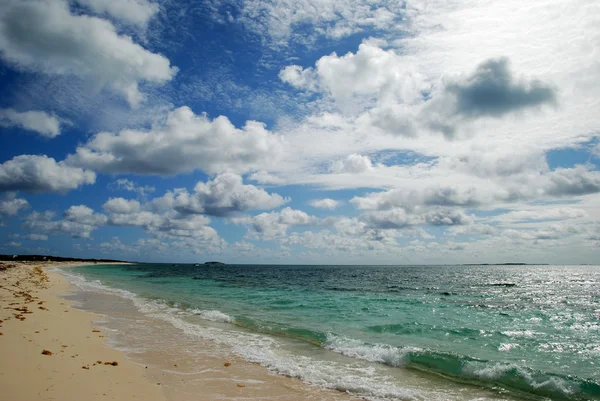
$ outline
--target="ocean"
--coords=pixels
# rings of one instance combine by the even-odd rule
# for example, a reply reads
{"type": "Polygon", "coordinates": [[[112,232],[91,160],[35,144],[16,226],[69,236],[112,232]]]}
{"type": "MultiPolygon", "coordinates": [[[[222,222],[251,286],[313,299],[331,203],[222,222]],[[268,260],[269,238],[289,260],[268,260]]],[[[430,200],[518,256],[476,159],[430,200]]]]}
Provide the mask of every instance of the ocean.
{"type": "MultiPolygon", "coordinates": [[[[309,384],[341,391],[370,400],[413,399],[431,400],[496,399],[525,400],[600,400],[600,266],[469,265],[449,266],[344,266],[141,264],[131,265],[97,265],[61,270],[82,294],[103,293],[126,300],[147,317],[169,323],[175,333],[163,345],[176,347],[179,342],[172,338],[178,335],[214,344],[223,352],[229,352],[280,374],[299,378],[309,384]]],[[[161,333],[146,333],[146,340],[131,335],[119,337],[119,346],[143,348],[150,338],[161,333]]],[[[104,302],[87,308],[111,316],[111,306],[104,302]]]]}

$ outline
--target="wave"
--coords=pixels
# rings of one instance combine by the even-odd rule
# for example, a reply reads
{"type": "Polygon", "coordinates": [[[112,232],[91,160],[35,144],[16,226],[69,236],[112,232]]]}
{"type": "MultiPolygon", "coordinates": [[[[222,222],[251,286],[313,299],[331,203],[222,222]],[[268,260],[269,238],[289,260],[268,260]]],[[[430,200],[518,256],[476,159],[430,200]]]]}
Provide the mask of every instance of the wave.
{"type": "Polygon", "coordinates": [[[231,323],[235,320],[230,316],[217,310],[205,310],[191,309],[189,312],[205,320],[216,322],[227,323],[231,323]]]}
{"type": "Polygon", "coordinates": [[[383,363],[391,366],[411,368],[438,374],[463,382],[472,382],[489,387],[501,386],[505,388],[527,393],[559,400],[581,400],[600,399],[600,383],[593,380],[545,372],[514,364],[482,360],[451,353],[440,352],[412,347],[399,347],[383,344],[373,344],[341,336],[330,334],[325,344],[325,348],[344,355],[369,361],[383,363]]]}
{"type": "MultiPolygon", "coordinates": [[[[402,400],[444,400],[445,396],[434,391],[425,393],[419,390],[400,387],[368,368],[351,367],[332,361],[322,361],[309,357],[293,354],[282,349],[281,344],[274,338],[260,334],[244,332],[213,327],[205,327],[185,321],[185,315],[198,313],[198,316],[225,319],[226,315],[219,311],[185,310],[158,300],[147,300],[131,292],[106,286],[97,280],[86,280],[82,275],[58,269],[57,271],[64,275],[70,282],[82,290],[106,293],[130,299],[138,310],[148,316],[168,322],[188,335],[226,345],[235,354],[251,362],[257,363],[276,373],[300,379],[309,384],[353,394],[372,401],[395,399],[402,400]]],[[[239,325],[243,323],[244,319],[232,319],[232,323],[239,325]]],[[[312,334],[302,333],[309,336],[312,334]]]]}
{"type": "MultiPolygon", "coordinates": [[[[540,371],[516,364],[482,360],[458,354],[441,352],[413,347],[398,347],[385,344],[369,343],[335,334],[315,331],[262,322],[240,316],[232,317],[216,310],[183,309],[177,305],[170,305],[163,301],[144,299],[131,292],[104,286],[100,281],[87,281],[83,276],[60,270],[77,287],[87,290],[106,292],[131,299],[140,312],[170,323],[187,334],[226,345],[236,354],[251,362],[258,363],[277,373],[301,379],[307,383],[351,393],[371,400],[392,399],[446,399],[432,389],[431,394],[425,394],[419,390],[401,387],[367,368],[361,368],[331,361],[322,361],[284,351],[276,337],[293,337],[352,358],[383,364],[394,367],[403,367],[437,374],[455,381],[469,383],[494,389],[501,388],[559,400],[587,400],[600,399],[600,383],[592,380],[540,371]],[[232,324],[249,329],[253,332],[199,326],[185,320],[185,315],[193,314],[205,320],[232,324]]],[[[371,326],[370,331],[401,331],[407,328],[402,325],[371,326]]],[[[473,329],[460,329],[461,334],[474,334],[473,329]]],[[[526,333],[502,332],[506,337],[526,333]]]]}

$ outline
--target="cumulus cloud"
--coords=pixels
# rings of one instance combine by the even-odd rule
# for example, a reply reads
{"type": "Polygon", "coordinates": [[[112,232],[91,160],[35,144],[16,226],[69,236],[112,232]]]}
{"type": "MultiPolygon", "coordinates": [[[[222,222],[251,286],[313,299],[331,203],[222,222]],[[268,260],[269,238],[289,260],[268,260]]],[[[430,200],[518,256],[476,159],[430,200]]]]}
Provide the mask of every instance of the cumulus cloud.
{"type": "Polygon", "coordinates": [[[396,208],[388,210],[368,212],[362,215],[360,219],[367,224],[367,227],[381,229],[400,229],[419,222],[420,221],[409,215],[403,208],[396,208]]]}
{"type": "Polygon", "coordinates": [[[357,154],[349,154],[345,160],[338,160],[331,164],[331,172],[338,173],[355,173],[353,174],[363,173],[369,171],[373,169],[373,165],[369,156],[365,156],[357,154]]]}
{"type": "Polygon", "coordinates": [[[437,186],[411,190],[393,189],[388,191],[373,193],[367,195],[363,197],[354,197],[350,202],[358,208],[366,210],[389,210],[399,207],[408,209],[412,209],[418,206],[450,206],[473,207],[479,206],[487,201],[491,202],[493,198],[473,187],[467,188],[437,186]]]}
{"type": "Polygon", "coordinates": [[[210,219],[205,216],[182,214],[165,205],[160,212],[150,210],[157,207],[155,203],[140,204],[137,200],[129,200],[122,198],[111,198],[102,206],[108,217],[108,224],[118,226],[141,227],[147,232],[160,238],[164,237],[169,238],[186,238],[217,246],[221,246],[225,243],[214,229],[208,226],[210,219]]]}
{"type": "Polygon", "coordinates": [[[90,238],[92,232],[107,222],[106,216],[96,213],[90,208],[84,205],[72,206],[64,212],[63,218],[59,220],[55,220],[56,215],[53,211],[42,212],[33,212],[25,218],[23,226],[28,230],[40,235],[59,234],[63,234],[68,235],[74,238],[90,238]]]}
{"type": "Polygon", "coordinates": [[[64,220],[72,222],[80,223],[86,225],[95,226],[99,226],[105,224],[107,220],[106,216],[99,214],[94,213],[93,209],[90,208],[84,205],[80,205],[76,206],[72,206],[65,211],[63,215],[64,220]]]}
{"type": "Polygon", "coordinates": [[[319,89],[330,96],[343,108],[348,108],[351,102],[372,100],[378,103],[398,102],[411,104],[422,100],[422,92],[431,89],[429,85],[414,63],[408,62],[406,58],[399,56],[392,50],[384,50],[374,43],[365,42],[360,45],[356,53],[350,52],[343,56],[339,56],[335,53],[320,58],[316,63],[314,68],[303,69],[298,65],[288,66],[281,70],[279,77],[283,81],[297,88],[302,88],[306,90],[314,90],[319,89]]]}
{"type": "Polygon", "coordinates": [[[104,203],[103,207],[106,213],[111,214],[130,214],[137,213],[141,211],[141,207],[140,203],[136,200],[129,200],[122,198],[111,198],[104,203]]]}
{"type": "Polygon", "coordinates": [[[124,173],[170,175],[197,170],[202,170],[209,173],[233,172],[240,173],[259,170],[262,165],[274,163],[279,159],[281,148],[281,139],[264,128],[264,124],[254,121],[248,121],[242,129],[237,129],[224,115],[211,120],[205,115],[195,115],[189,107],[181,107],[169,113],[165,122],[148,131],[124,130],[118,133],[103,132],[96,135],[67,159],[70,164],[108,173],[124,173]]]}
{"type": "Polygon", "coordinates": [[[318,78],[313,68],[304,69],[300,66],[296,65],[285,66],[280,72],[279,75],[280,80],[296,88],[309,91],[317,91],[318,78]]]}
{"type": "Polygon", "coordinates": [[[490,208],[504,202],[512,202],[540,200],[588,195],[600,192],[600,172],[592,170],[585,166],[580,165],[570,168],[561,168],[550,171],[525,170],[521,175],[510,175],[487,185],[475,185],[473,180],[444,185],[437,183],[416,186],[412,188],[402,189],[397,188],[355,197],[349,201],[358,208],[365,210],[388,210],[398,207],[412,210],[418,207],[433,207],[437,206],[448,207],[478,208],[483,207],[490,208]]]}
{"type": "Polygon", "coordinates": [[[252,237],[258,237],[268,240],[284,236],[289,226],[303,226],[316,224],[318,220],[314,217],[302,211],[287,207],[278,212],[263,213],[256,216],[248,217],[237,217],[230,219],[233,224],[249,225],[249,235],[252,237]]]}
{"type": "Polygon", "coordinates": [[[60,121],[54,116],[41,111],[33,111],[19,112],[11,108],[7,109],[0,109],[0,126],[5,127],[16,127],[35,132],[44,137],[53,138],[60,135],[60,121]]]}
{"type": "Polygon", "coordinates": [[[138,89],[138,84],[145,81],[159,84],[171,80],[177,71],[164,56],[150,52],[134,42],[131,37],[117,34],[114,26],[106,20],[89,16],[71,14],[68,3],[62,0],[33,0],[21,1],[9,0],[0,11],[0,55],[7,62],[19,68],[52,75],[73,75],[86,79],[91,79],[99,86],[106,87],[124,96],[130,104],[135,106],[143,100],[143,96],[138,89]]]}
{"type": "Polygon", "coordinates": [[[342,204],[342,203],[343,202],[328,198],[323,198],[325,199],[316,199],[309,201],[309,205],[316,208],[333,210],[335,209],[342,204]]]}
{"type": "Polygon", "coordinates": [[[242,177],[231,173],[224,173],[207,182],[198,182],[191,194],[184,190],[175,191],[172,203],[173,208],[182,214],[203,214],[217,216],[224,216],[243,211],[272,209],[289,202],[290,198],[285,198],[275,193],[268,193],[263,189],[250,185],[243,184],[242,177]]]}
{"type": "Polygon", "coordinates": [[[140,26],[145,27],[149,21],[159,10],[159,4],[143,0],[121,0],[117,1],[109,0],[75,0],[80,4],[88,7],[97,13],[102,14],[106,13],[124,22],[140,26]]]}
{"type": "Polygon", "coordinates": [[[474,217],[467,215],[464,211],[458,210],[443,209],[439,209],[430,212],[425,215],[425,219],[428,224],[436,226],[444,226],[465,225],[469,225],[474,223],[474,217]]]}
{"type": "Polygon", "coordinates": [[[590,194],[600,192],[600,171],[591,171],[587,166],[579,165],[572,168],[560,168],[553,171],[547,175],[543,188],[544,192],[548,195],[557,197],[570,196],[577,196],[590,194]]]}
{"type": "Polygon", "coordinates": [[[13,215],[17,215],[21,210],[28,209],[29,205],[28,201],[22,198],[17,197],[16,193],[9,192],[0,196],[0,214],[13,215]]]}
{"type": "Polygon", "coordinates": [[[76,167],[71,167],[62,161],[57,163],[54,159],[43,155],[21,155],[0,164],[0,191],[23,191],[33,193],[53,192],[64,193],[77,188],[83,185],[95,183],[96,176],[93,172],[76,167]]]}
{"type": "Polygon", "coordinates": [[[367,227],[386,230],[393,229],[403,229],[407,227],[426,224],[434,226],[442,226],[469,225],[474,223],[473,217],[467,215],[464,211],[444,208],[440,208],[424,213],[412,213],[402,208],[395,207],[391,209],[377,210],[370,211],[360,216],[360,220],[366,223],[367,227]]]}

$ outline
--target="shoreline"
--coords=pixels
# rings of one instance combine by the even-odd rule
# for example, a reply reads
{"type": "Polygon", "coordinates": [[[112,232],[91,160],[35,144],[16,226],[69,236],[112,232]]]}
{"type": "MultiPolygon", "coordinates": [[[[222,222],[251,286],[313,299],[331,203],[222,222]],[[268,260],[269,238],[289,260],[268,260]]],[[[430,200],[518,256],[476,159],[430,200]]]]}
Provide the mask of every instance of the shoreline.
{"type": "MultiPolygon", "coordinates": [[[[0,272],[0,352],[3,356],[0,366],[0,386],[11,401],[30,401],[36,399],[60,399],[64,401],[107,399],[139,399],[149,401],[173,401],[230,399],[315,400],[355,400],[360,399],[341,392],[308,385],[298,379],[274,374],[263,367],[231,355],[227,358],[202,355],[200,360],[173,359],[158,346],[140,355],[112,348],[105,342],[116,333],[107,335],[112,329],[99,329],[103,316],[110,320],[112,316],[95,313],[75,304],[88,299],[74,301],[75,287],[59,272],[48,272],[47,268],[62,268],[89,265],[81,262],[41,263],[8,262],[15,266],[0,272]],[[50,355],[41,354],[45,350],[51,351],[50,355]]],[[[202,343],[196,344],[209,349],[215,345],[202,343]]],[[[104,303],[110,304],[114,299],[104,299],[104,303]]]]}

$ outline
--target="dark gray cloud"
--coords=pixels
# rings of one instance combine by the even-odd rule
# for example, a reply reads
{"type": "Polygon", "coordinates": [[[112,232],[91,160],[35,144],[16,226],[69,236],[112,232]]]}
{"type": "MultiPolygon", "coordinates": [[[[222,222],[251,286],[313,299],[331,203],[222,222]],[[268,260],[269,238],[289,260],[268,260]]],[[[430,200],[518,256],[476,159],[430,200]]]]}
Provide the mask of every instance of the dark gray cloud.
{"type": "Polygon", "coordinates": [[[514,111],[556,102],[556,91],[550,86],[538,80],[520,81],[514,77],[509,67],[509,60],[505,58],[487,60],[479,65],[474,73],[465,81],[450,84],[446,86],[445,91],[456,98],[456,113],[472,118],[485,116],[498,117],[514,111]]]}

